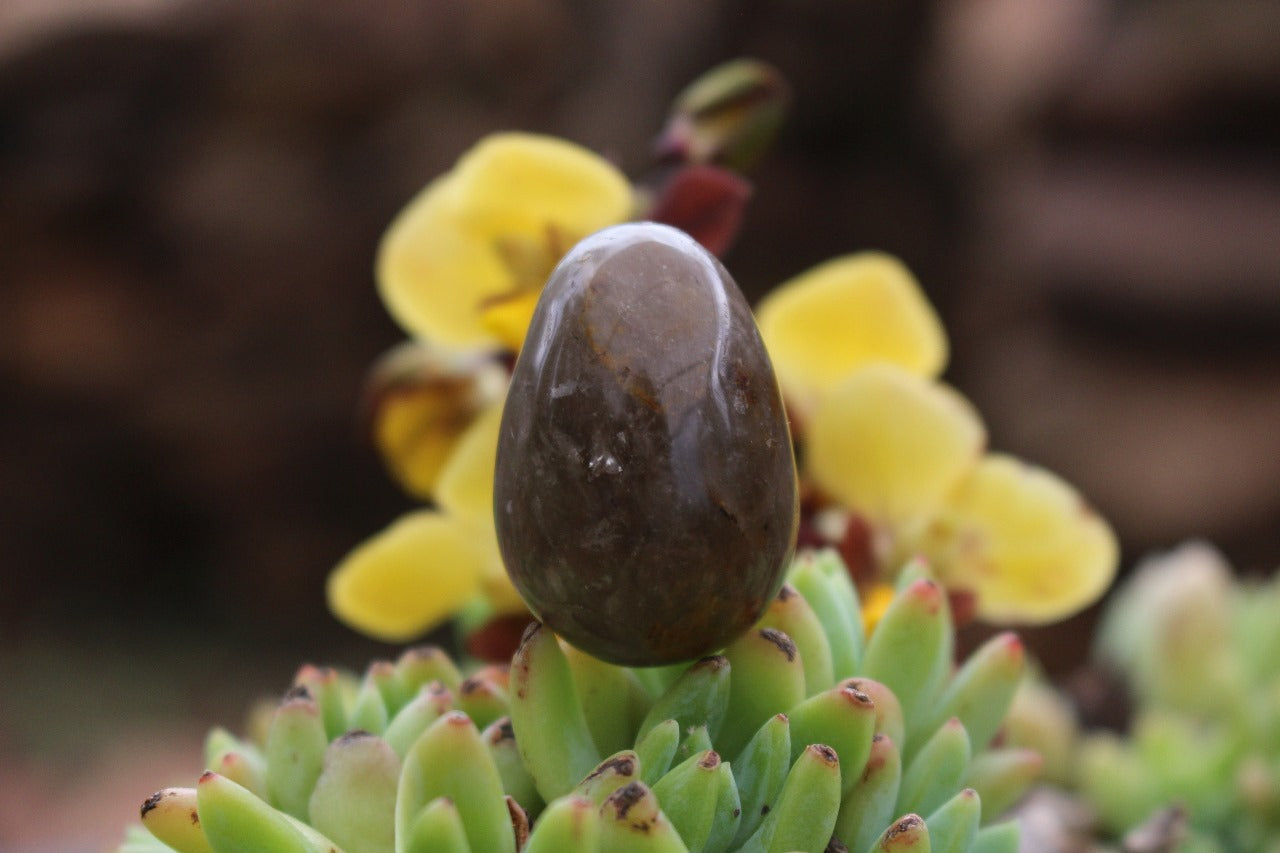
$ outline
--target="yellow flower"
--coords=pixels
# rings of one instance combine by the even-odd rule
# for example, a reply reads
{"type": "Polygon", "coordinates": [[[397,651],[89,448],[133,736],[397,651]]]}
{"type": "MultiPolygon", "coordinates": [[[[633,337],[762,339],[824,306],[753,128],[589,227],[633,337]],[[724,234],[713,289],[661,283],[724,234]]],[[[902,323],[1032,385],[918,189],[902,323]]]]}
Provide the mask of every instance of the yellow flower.
{"type": "Polygon", "coordinates": [[[506,374],[485,352],[519,349],[545,279],[565,252],[583,237],[632,214],[632,190],[625,177],[606,161],[580,147],[555,138],[508,132],[485,138],[462,157],[453,170],[430,183],[391,224],[380,246],[376,267],[379,290],[390,313],[416,340],[391,352],[375,370],[371,383],[371,423],[375,442],[396,479],[415,497],[434,502],[434,507],[411,512],[352,551],[330,575],[327,590],[330,607],[338,618],[366,634],[388,641],[407,641],[429,630],[480,598],[497,614],[520,612],[525,607],[509,582],[499,554],[491,509],[494,463],[506,374]]]}
{"type": "Polygon", "coordinates": [[[947,345],[942,326],[910,273],[898,261],[881,254],[862,254],[831,261],[782,285],[759,306],[759,325],[786,397],[798,415],[803,475],[822,494],[871,527],[870,558],[884,577],[915,555],[927,556],[937,577],[952,590],[974,595],[978,616],[990,622],[1044,623],[1063,618],[1097,600],[1113,578],[1119,555],[1114,533],[1069,484],[1052,474],[998,454],[985,454],[986,432],[978,413],[960,393],[935,379],[946,363],[947,345]]]}
{"type": "Polygon", "coordinates": [[[629,181],[607,161],[574,144],[556,138],[517,133],[490,135],[466,153],[450,172],[430,183],[399,215],[387,230],[377,254],[376,277],[382,298],[393,318],[410,334],[450,348],[519,348],[543,283],[564,252],[590,233],[630,217],[634,199],[629,181]]]}
{"type": "Polygon", "coordinates": [[[890,362],[920,376],[932,378],[940,374],[947,362],[948,344],[943,327],[913,276],[900,261],[883,253],[865,252],[830,260],[780,286],[757,306],[758,324],[793,414],[808,416],[819,401],[858,368],[877,361],[890,362]]]}

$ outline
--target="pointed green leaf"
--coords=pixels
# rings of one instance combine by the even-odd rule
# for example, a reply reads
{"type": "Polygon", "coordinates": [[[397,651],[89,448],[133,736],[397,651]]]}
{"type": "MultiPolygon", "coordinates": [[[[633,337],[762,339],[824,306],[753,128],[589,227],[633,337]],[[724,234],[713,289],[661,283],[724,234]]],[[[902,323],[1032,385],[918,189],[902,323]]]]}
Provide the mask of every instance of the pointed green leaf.
{"type": "Polygon", "coordinates": [[[293,688],[272,716],[268,731],[265,752],[267,763],[265,783],[269,803],[302,820],[307,819],[309,798],[322,769],[325,752],[329,743],[319,708],[306,688],[293,688]]]}
{"type": "Polygon", "coordinates": [[[691,666],[655,701],[642,722],[639,731],[641,735],[665,719],[676,719],[682,731],[687,731],[696,726],[706,726],[713,739],[718,732],[726,711],[730,688],[730,664],[724,656],[705,657],[691,666]]]}
{"type": "Polygon", "coordinates": [[[738,830],[733,841],[734,846],[741,845],[754,834],[770,810],[775,806],[792,765],[790,725],[787,715],[777,714],[766,721],[751,739],[733,763],[733,772],[738,785],[742,812],[738,830]]]}
{"type": "Polygon", "coordinates": [[[829,689],[811,697],[793,708],[788,714],[791,726],[791,756],[796,760],[808,745],[816,743],[826,744],[838,753],[843,778],[842,793],[846,795],[860,776],[869,754],[876,721],[875,707],[870,697],[851,686],[846,685],[829,689]]]}
{"type": "Polygon", "coordinates": [[[334,841],[347,853],[386,853],[394,848],[394,814],[400,766],[400,759],[384,740],[368,733],[356,731],[342,736],[330,744],[325,754],[323,768],[309,800],[310,824],[334,841]]]}
{"type": "Polygon", "coordinates": [[[395,815],[397,844],[408,835],[420,813],[430,802],[438,798],[446,798],[452,801],[461,818],[470,848],[477,853],[510,853],[515,844],[513,828],[505,801],[501,778],[484,742],[471,720],[462,712],[450,711],[432,724],[414,744],[405,758],[401,773],[395,815]]]}
{"type": "Polygon", "coordinates": [[[971,749],[967,733],[960,721],[952,717],[933,735],[908,762],[904,770],[897,806],[898,812],[932,813],[961,788],[970,761],[971,749]]]}
{"type": "Polygon", "coordinates": [[[906,741],[902,751],[908,757],[918,742],[929,735],[928,724],[933,716],[933,709],[952,664],[953,640],[948,607],[943,590],[933,580],[921,579],[911,583],[897,594],[869,639],[860,675],[882,682],[892,690],[901,704],[906,728],[906,741]]]}
{"type": "Polygon", "coordinates": [[[731,666],[728,710],[716,743],[723,755],[736,755],[760,727],[776,714],[785,713],[805,698],[805,677],[800,654],[792,640],[785,634],[772,628],[751,629],[723,651],[731,666]]]}
{"type": "Polygon", "coordinates": [[[977,792],[970,788],[964,788],[926,818],[933,853],[968,853],[977,835],[981,817],[981,803],[977,792]]]}
{"type": "Polygon", "coordinates": [[[867,851],[893,819],[901,777],[901,759],[897,747],[889,737],[878,734],[873,737],[869,756],[860,775],[843,799],[834,834],[845,842],[851,851],[867,851]]]}
{"type": "Polygon", "coordinates": [[[525,633],[513,659],[510,680],[510,714],[518,746],[543,798],[548,802],[568,792],[601,761],[587,724],[568,664],[553,632],[535,622],[525,633]]]}
{"type": "Polygon", "coordinates": [[[832,648],[822,622],[809,602],[789,583],[785,583],[758,624],[758,628],[774,628],[788,635],[799,649],[805,675],[806,696],[811,696],[832,686],[835,682],[832,648]]]}
{"type": "Polygon", "coordinates": [[[670,822],[661,811],[657,800],[650,789],[641,782],[632,782],[609,795],[600,808],[601,822],[601,849],[616,853],[688,853],[688,849],[670,822]]]}

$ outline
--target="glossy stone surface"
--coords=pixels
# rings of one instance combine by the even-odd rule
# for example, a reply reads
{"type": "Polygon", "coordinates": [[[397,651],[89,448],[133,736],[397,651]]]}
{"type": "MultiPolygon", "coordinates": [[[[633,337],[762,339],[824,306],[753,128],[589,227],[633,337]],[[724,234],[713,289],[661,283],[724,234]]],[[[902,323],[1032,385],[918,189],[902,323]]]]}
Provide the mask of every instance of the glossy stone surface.
{"type": "Polygon", "coordinates": [[[609,228],[579,243],[558,266],[544,289],[514,373],[503,416],[495,477],[495,519],[504,561],[515,585],[538,618],[574,646],[616,664],[647,665],[686,660],[717,650],[755,623],[777,592],[794,546],[798,499],[792,446],[776,379],[745,299],[725,269],[686,234],[666,225],[635,223],[609,228]]]}

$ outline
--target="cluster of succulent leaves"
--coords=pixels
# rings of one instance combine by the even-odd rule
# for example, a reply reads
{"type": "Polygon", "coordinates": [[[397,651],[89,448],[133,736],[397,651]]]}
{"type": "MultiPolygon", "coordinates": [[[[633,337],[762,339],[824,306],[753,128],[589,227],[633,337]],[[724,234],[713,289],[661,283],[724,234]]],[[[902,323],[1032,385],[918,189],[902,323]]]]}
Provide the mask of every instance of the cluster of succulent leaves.
{"type": "Polygon", "coordinates": [[[1128,732],[1090,732],[1078,742],[1073,781],[1094,809],[1103,828],[1117,836],[1171,805],[1184,809],[1189,828],[1180,851],[1280,850],[1280,659],[1280,575],[1266,582],[1238,579],[1220,553],[1203,543],[1187,543],[1171,553],[1146,560],[1116,593],[1106,611],[1096,641],[1096,657],[1125,678],[1135,705],[1128,732]]]}
{"type": "Polygon", "coordinates": [[[370,666],[361,680],[333,669],[304,666],[257,741],[216,728],[206,740],[206,771],[194,788],[165,788],[147,801],[119,853],[151,851],[507,851],[778,851],[805,850],[1016,851],[1017,825],[993,821],[1032,784],[1040,758],[1027,749],[991,747],[1023,673],[1023,649],[1016,635],[999,634],[954,668],[954,634],[946,594],[919,566],[906,571],[887,612],[870,631],[865,630],[855,588],[834,552],[808,552],[798,557],[781,592],[760,623],[717,655],[673,667],[634,669],[606,664],[564,644],[535,622],[508,667],[485,666],[466,676],[442,650],[424,646],[370,666]]]}

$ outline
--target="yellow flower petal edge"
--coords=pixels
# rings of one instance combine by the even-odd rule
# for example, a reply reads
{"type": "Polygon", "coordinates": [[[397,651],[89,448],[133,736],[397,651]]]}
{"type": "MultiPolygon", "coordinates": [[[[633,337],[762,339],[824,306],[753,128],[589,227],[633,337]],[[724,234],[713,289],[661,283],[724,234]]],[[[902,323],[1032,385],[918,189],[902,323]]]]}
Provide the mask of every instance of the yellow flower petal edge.
{"type": "Polygon", "coordinates": [[[479,232],[490,235],[513,234],[544,238],[548,225],[571,237],[561,248],[561,254],[585,235],[630,217],[633,203],[632,188],[626,177],[608,161],[588,149],[557,137],[515,132],[494,134],[481,140],[462,157],[455,168],[458,214],[479,232]]]}
{"type": "Polygon", "coordinates": [[[493,528],[493,488],[497,446],[503,406],[500,402],[491,405],[480,413],[458,440],[450,457],[442,469],[436,485],[436,499],[449,513],[470,519],[478,524],[493,528]]]}
{"type": "Polygon", "coordinates": [[[494,347],[497,343],[482,323],[480,304],[509,290],[514,285],[500,254],[482,239],[464,229],[446,202],[452,175],[429,184],[393,221],[380,243],[375,272],[379,293],[390,315],[408,333],[447,347],[466,349],[494,347]]]}
{"type": "Polygon", "coordinates": [[[457,348],[495,348],[504,343],[482,319],[486,304],[528,288],[538,289],[563,252],[590,233],[629,218],[633,209],[633,192],[625,176],[603,158],[573,143],[551,137],[505,132],[487,137],[463,155],[452,171],[427,185],[392,222],[381,242],[376,263],[376,276],[381,297],[394,319],[411,334],[457,348]]]}
{"type": "Polygon", "coordinates": [[[326,587],[330,609],[340,621],[369,636],[388,642],[403,642],[415,638],[453,616],[477,592],[488,555],[483,544],[483,533],[478,534],[473,523],[428,510],[409,513],[353,550],[331,573],[326,587]]]}
{"type": "Polygon", "coordinates": [[[491,533],[485,544],[490,553],[480,580],[482,594],[489,605],[497,615],[528,613],[528,607],[511,582],[500,553],[495,531],[491,533]]]}
{"type": "Polygon", "coordinates": [[[814,413],[807,435],[804,465],[811,481],[842,504],[874,523],[896,527],[931,513],[971,467],[975,465],[983,452],[986,434],[978,413],[964,397],[945,384],[929,381],[891,364],[876,364],[857,370],[831,392],[814,413]]]}
{"type": "Polygon", "coordinates": [[[817,401],[853,371],[872,362],[890,362],[920,376],[935,378],[945,368],[949,346],[942,324],[911,272],[896,258],[879,252],[865,252],[832,259],[780,285],[758,305],[757,321],[787,399],[801,414],[812,410],[817,401]]]}
{"type": "Polygon", "coordinates": [[[425,500],[432,498],[438,478],[459,439],[481,410],[503,399],[507,382],[506,371],[495,361],[477,357],[458,358],[455,354],[414,342],[405,342],[390,350],[376,364],[365,386],[373,441],[390,473],[410,495],[425,500]]]}
{"type": "Polygon", "coordinates": [[[517,352],[521,350],[541,293],[541,290],[517,293],[511,296],[490,301],[482,311],[482,324],[506,350],[517,352]]]}
{"type": "Polygon", "coordinates": [[[989,622],[1042,624],[1060,620],[1093,603],[1106,591],[1116,572],[1120,550],[1110,525],[1090,508],[1075,489],[1053,473],[1000,453],[986,456],[958,487],[924,536],[923,548],[934,558],[935,571],[947,586],[975,591],[979,617],[989,622]]]}

